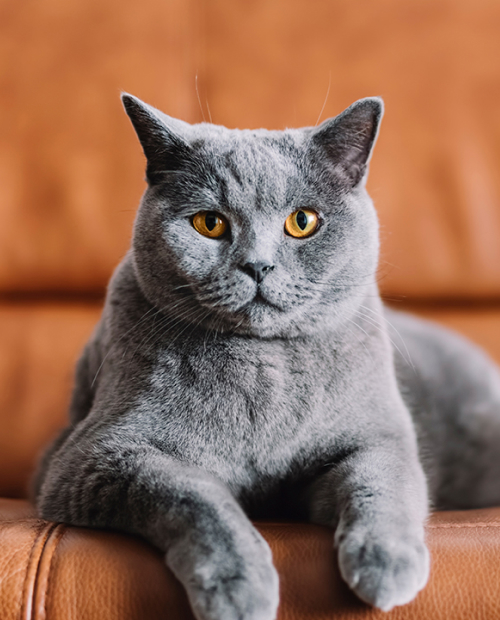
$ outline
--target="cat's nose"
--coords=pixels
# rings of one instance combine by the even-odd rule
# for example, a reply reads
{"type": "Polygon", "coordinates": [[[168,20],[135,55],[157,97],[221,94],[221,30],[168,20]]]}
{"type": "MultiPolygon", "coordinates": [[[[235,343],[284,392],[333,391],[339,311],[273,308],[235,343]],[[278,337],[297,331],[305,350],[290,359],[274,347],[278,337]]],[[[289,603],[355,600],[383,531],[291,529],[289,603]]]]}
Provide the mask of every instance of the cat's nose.
{"type": "Polygon", "coordinates": [[[261,283],[266,275],[272,270],[274,269],[274,266],[262,261],[257,262],[248,262],[241,266],[242,270],[253,278],[257,283],[261,283]]]}

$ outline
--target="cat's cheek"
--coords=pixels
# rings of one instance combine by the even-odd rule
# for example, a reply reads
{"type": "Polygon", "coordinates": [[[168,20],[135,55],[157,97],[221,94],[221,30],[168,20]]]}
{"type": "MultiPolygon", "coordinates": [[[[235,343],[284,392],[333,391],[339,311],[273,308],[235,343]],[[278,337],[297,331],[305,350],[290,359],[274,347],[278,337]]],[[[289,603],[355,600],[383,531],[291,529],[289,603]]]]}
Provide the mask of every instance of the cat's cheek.
{"type": "Polygon", "coordinates": [[[217,240],[205,239],[193,229],[186,226],[177,227],[171,226],[163,232],[163,241],[167,250],[169,261],[168,269],[190,280],[204,282],[218,265],[220,265],[222,252],[221,243],[217,240]]]}

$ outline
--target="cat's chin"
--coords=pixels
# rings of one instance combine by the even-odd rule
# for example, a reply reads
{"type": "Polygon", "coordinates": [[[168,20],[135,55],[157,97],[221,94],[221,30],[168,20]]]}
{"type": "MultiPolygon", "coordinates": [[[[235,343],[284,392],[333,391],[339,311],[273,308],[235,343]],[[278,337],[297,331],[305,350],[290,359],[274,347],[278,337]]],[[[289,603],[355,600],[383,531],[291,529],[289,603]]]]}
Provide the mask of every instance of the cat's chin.
{"type": "Polygon", "coordinates": [[[247,337],[268,338],[285,337],[289,336],[289,320],[285,311],[259,297],[253,299],[237,309],[215,314],[203,322],[204,328],[210,332],[218,333],[233,334],[247,337]]]}
{"type": "Polygon", "coordinates": [[[313,335],[318,329],[317,325],[285,310],[263,300],[256,299],[232,316],[228,318],[225,328],[219,330],[247,337],[264,339],[283,338],[290,338],[313,335]]]}
{"type": "Polygon", "coordinates": [[[227,318],[227,327],[225,331],[240,335],[265,339],[282,338],[313,337],[328,331],[332,332],[338,329],[355,314],[359,301],[355,298],[348,297],[323,307],[321,311],[304,306],[282,307],[270,301],[263,295],[257,294],[253,299],[227,318]]]}

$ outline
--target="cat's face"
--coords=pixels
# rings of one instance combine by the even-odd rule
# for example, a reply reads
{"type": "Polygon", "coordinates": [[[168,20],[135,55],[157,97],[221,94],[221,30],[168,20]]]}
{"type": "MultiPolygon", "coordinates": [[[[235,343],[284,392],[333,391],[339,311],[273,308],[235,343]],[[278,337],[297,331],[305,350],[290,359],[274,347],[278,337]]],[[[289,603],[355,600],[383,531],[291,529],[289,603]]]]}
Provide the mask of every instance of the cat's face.
{"type": "Polygon", "coordinates": [[[170,118],[126,94],[123,99],[148,159],[147,175],[149,184],[142,201],[134,231],[133,252],[138,281],[148,299],[184,323],[263,337],[291,336],[316,332],[347,317],[373,286],[378,256],[378,227],[375,212],[364,187],[365,172],[382,113],[380,99],[362,100],[337,117],[316,128],[282,131],[239,131],[211,125],[188,125],[170,118]]]}

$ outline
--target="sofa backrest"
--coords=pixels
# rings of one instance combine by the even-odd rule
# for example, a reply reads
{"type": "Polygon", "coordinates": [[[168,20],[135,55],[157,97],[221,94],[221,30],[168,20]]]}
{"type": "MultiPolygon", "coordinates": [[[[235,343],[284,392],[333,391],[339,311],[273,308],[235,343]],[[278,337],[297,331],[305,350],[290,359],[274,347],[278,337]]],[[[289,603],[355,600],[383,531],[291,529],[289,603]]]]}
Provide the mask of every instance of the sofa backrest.
{"type": "Polygon", "coordinates": [[[42,3],[4,3],[0,25],[0,90],[0,291],[102,293],[113,268],[128,246],[134,213],[144,185],[142,153],[119,103],[119,90],[127,90],[173,115],[195,123],[202,119],[194,78],[198,75],[199,98],[207,120],[238,127],[275,127],[310,125],[340,111],[357,98],[375,94],[385,97],[386,115],[372,165],[369,186],[382,222],[381,288],[389,295],[422,298],[491,298],[500,296],[500,37],[500,5],[489,0],[380,1],[357,4],[328,0],[313,2],[222,0],[146,0],[142,3],[93,0],[75,3],[48,0],[42,3]]]}

